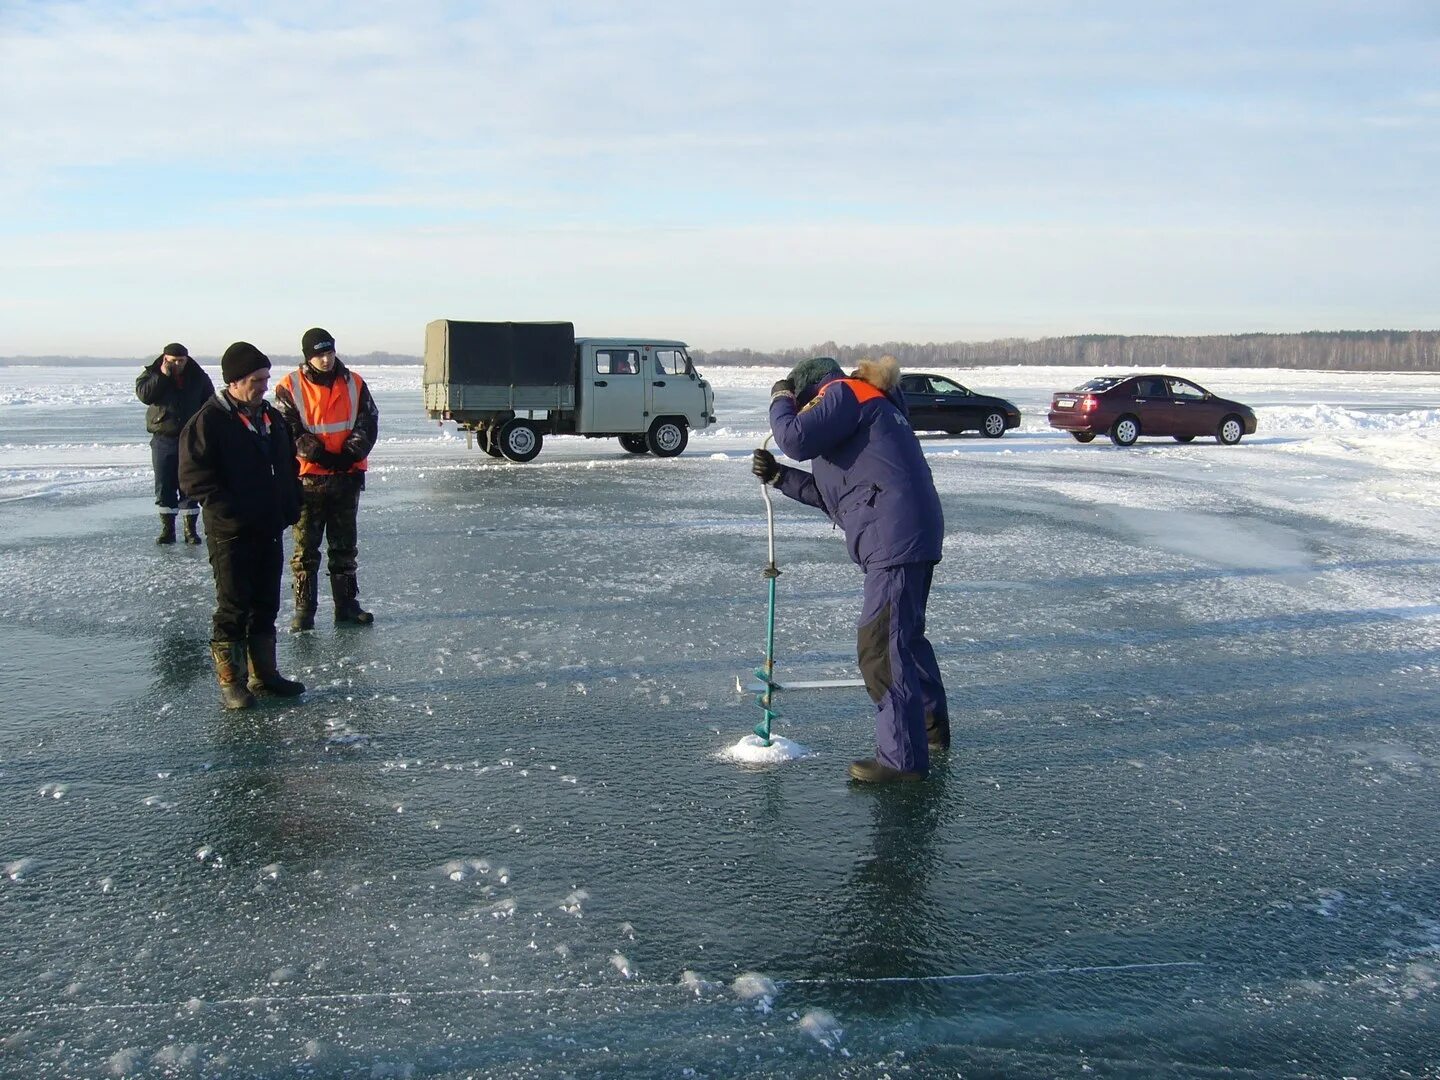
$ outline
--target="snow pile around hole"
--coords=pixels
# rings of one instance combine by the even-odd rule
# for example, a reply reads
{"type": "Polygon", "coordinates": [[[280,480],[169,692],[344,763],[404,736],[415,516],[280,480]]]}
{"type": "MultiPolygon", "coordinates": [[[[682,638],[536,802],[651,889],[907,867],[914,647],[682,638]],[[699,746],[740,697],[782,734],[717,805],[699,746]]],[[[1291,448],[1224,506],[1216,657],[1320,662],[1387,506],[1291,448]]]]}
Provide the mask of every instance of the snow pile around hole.
{"type": "Polygon", "coordinates": [[[745,736],[724,751],[721,756],[729,760],[745,764],[770,764],[802,759],[814,755],[812,750],[781,736],[773,736],[768,746],[754,733],[745,736]]]}

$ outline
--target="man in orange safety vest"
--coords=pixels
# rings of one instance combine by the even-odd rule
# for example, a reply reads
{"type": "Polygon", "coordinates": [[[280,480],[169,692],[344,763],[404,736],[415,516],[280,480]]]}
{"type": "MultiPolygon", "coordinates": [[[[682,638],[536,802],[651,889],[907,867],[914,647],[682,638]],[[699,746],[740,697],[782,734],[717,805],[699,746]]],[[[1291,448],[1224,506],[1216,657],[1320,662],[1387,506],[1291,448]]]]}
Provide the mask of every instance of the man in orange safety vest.
{"type": "Polygon", "coordinates": [[[291,632],[313,630],[317,601],[321,538],[328,537],[327,565],[331,583],[335,624],[372,624],[374,615],[362,609],[358,601],[357,563],[358,555],[357,520],[359,497],[364,485],[368,456],[378,435],[378,411],[366,382],[338,359],[333,336],[319,327],[307,330],[302,338],[303,363],[278,381],[274,395],[295,444],[302,487],[301,517],[294,527],[292,570],[295,604],[291,632]]]}

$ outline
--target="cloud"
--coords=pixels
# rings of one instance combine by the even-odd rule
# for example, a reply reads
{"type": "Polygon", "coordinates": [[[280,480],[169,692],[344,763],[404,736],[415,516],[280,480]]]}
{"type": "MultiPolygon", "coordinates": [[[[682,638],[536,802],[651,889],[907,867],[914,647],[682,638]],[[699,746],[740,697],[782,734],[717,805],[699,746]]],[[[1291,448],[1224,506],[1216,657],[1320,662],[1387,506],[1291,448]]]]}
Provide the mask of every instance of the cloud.
{"type": "MultiPolygon", "coordinates": [[[[1375,316],[1409,310],[1416,279],[1434,295],[1433,261],[1385,266],[1372,249],[1437,231],[1436,26],[1424,7],[1406,3],[1237,3],[923,2],[559,2],[465,4],[420,0],[394,4],[11,3],[0,31],[0,99],[19,103],[0,130],[0,230],[9,240],[0,286],[50,312],[117,290],[141,319],[158,319],[167,298],[146,299],[142,282],[110,280],[128,266],[184,260],[193,271],[177,302],[222,321],[229,300],[288,311],[331,302],[395,346],[413,321],[485,300],[490,315],[565,317],[567,305],[589,304],[593,318],[706,320],[729,343],[771,342],[870,308],[887,324],[1084,327],[1086,312],[1137,310],[1216,320],[1285,306],[1250,264],[1242,237],[1291,237],[1260,262],[1273,275],[1305,277],[1314,266],[1356,290],[1347,296],[1317,285],[1297,292],[1292,322],[1326,316],[1320,297],[1375,316]],[[298,267],[319,246],[335,259],[325,274],[298,267]],[[1344,245],[1334,238],[1338,221],[1356,230],[1344,245]]],[[[19,333],[43,333],[40,317],[22,317],[19,333]]],[[[116,303],[111,332],[122,333],[124,305],[116,303]]]]}

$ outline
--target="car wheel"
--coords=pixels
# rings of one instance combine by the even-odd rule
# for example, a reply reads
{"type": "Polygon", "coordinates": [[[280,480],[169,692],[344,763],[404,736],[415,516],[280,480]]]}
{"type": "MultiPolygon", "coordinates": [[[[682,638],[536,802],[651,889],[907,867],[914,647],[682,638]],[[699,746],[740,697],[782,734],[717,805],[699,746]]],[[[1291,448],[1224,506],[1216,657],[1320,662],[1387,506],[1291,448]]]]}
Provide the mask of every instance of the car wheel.
{"type": "Polygon", "coordinates": [[[625,434],[619,436],[619,442],[623,449],[633,454],[643,454],[649,452],[645,434],[625,434]]]}
{"type": "Polygon", "coordinates": [[[1127,414],[1117,419],[1110,429],[1109,436],[1115,445],[1125,447],[1131,446],[1140,435],[1140,425],[1138,419],[1132,415],[1127,414]]]}
{"type": "Polygon", "coordinates": [[[1095,437],[1094,432],[1086,432],[1074,431],[1070,433],[1076,441],[1083,444],[1087,444],[1093,441],[1095,437]]]}
{"type": "Polygon", "coordinates": [[[519,463],[529,462],[537,456],[541,449],[543,441],[540,434],[529,422],[519,419],[511,419],[501,427],[497,439],[502,454],[510,460],[519,463]]]}
{"type": "Polygon", "coordinates": [[[1177,435],[1173,437],[1177,443],[1189,443],[1193,441],[1195,437],[1194,435],[1177,435]]]}
{"type": "Polygon", "coordinates": [[[658,418],[653,424],[645,437],[647,448],[658,457],[673,457],[679,455],[685,448],[688,442],[688,429],[684,422],[669,418],[658,418]]]}
{"type": "Polygon", "coordinates": [[[985,415],[982,422],[982,433],[988,438],[998,438],[1004,435],[1006,430],[1004,414],[997,412],[990,412],[985,415]]]}
{"type": "Polygon", "coordinates": [[[1244,432],[1244,426],[1240,417],[1232,415],[1224,418],[1219,425],[1217,431],[1217,440],[1224,445],[1234,445],[1240,442],[1244,432]]]}

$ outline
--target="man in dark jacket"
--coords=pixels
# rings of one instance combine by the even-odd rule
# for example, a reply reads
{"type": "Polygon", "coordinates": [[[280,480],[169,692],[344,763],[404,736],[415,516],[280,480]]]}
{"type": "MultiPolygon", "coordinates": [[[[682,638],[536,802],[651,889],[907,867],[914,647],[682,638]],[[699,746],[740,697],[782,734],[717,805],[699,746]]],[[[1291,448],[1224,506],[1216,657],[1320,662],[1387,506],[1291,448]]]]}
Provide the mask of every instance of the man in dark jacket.
{"type": "Polygon", "coordinates": [[[161,531],[155,543],[173,545],[176,541],[176,517],[183,514],[185,543],[198,545],[201,541],[196,529],[200,505],[191,497],[182,498],[178,480],[178,437],[185,424],[214,393],[212,380],[190,357],[184,344],[172,343],[165,346],[160,356],[143,370],[136,382],[136,396],[147,405],[146,429],[150,433],[156,504],[160,509],[161,531]]]}
{"type": "Polygon", "coordinates": [[[291,626],[292,633],[313,629],[317,602],[321,538],[328,537],[327,567],[331,584],[335,623],[371,624],[374,618],[358,602],[358,506],[371,451],[378,435],[378,411],[366,381],[339,360],[333,336],[318,326],[302,335],[303,361],[299,369],[279,379],[274,396],[296,446],[303,495],[300,519],[295,528],[291,563],[296,611],[291,626]]]}
{"type": "Polygon", "coordinates": [[[253,707],[252,692],[294,697],[304,691],[303,685],[278,674],[275,623],[279,606],[284,530],[298,519],[300,495],[293,445],[282,416],[264,401],[270,374],[270,360],[253,345],[239,341],[227,349],[221,362],[225,388],[213,396],[186,425],[180,434],[180,480],[183,491],[202,502],[217,599],[210,646],[225,709],[253,707]],[[248,654],[248,692],[245,675],[248,654]]]}
{"type": "Polygon", "coordinates": [[[771,389],[770,424],[778,447],[796,461],[813,460],[813,473],[780,465],[767,450],[756,450],[751,471],[792,499],[819,508],[844,530],[850,556],[865,572],[864,603],[858,630],[859,661],[866,688],[876,705],[876,757],[851,763],[850,777],[865,783],[924,779],[929,767],[929,749],[949,746],[949,721],[945,692],[932,647],[925,636],[925,613],[935,565],[942,556],[944,518],[929,466],[908,420],[895,359],[862,360],[853,377],[845,378],[833,358],[804,360],[771,389]]]}

